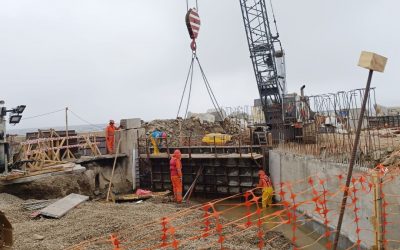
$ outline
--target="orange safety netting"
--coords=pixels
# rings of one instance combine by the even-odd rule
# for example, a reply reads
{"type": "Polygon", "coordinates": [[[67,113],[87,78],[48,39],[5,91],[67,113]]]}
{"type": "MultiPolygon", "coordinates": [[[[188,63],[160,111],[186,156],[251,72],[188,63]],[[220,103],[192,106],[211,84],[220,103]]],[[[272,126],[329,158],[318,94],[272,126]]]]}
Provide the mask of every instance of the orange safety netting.
{"type": "MultiPolygon", "coordinates": [[[[262,249],[269,244],[275,244],[279,236],[270,233],[282,230],[287,239],[280,247],[298,249],[331,249],[343,192],[346,188],[344,182],[347,173],[337,171],[337,175],[330,176],[319,174],[310,175],[305,178],[275,184],[276,189],[274,193],[277,202],[266,209],[261,209],[261,188],[255,188],[243,193],[182,209],[177,212],[143,224],[121,230],[112,234],[94,238],[80,243],[68,249],[96,249],[101,246],[105,249],[199,249],[205,248],[222,249],[239,249],[243,246],[254,249],[262,249]],[[319,229],[309,230],[307,224],[319,225],[319,229]]],[[[396,181],[400,181],[400,171],[396,169],[388,170],[380,165],[374,170],[361,170],[354,174],[348,191],[349,195],[345,215],[346,226],[342,230],[353,242],[346,249],[359,249],[363,247],[370,247],[380,243],[386,248],[400,243],[396,234],[400,225],[400,194],[396,193],[396,181]]]]}

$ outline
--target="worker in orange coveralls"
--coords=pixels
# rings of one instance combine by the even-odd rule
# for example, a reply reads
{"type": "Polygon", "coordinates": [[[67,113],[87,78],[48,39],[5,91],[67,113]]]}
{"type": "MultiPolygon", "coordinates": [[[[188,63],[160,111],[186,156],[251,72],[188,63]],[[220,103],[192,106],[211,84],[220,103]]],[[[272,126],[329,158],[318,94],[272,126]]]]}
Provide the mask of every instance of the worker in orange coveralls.
{"type": "Polygon", "coordinates": [[[262,208],[266,208],[268,206],[272,203],[273,189],[272,184],[269,177],[267,176],[263,170],[260,170],[258,174],[259,176],[259,184],[256,186],[262,188],[262,208]]]}
{"type": "Polygon", "coordinates": [[[114,145],[115,131],[120,129],[118,128],[113,124],[115,124],[114,120],[110,120],[109,123],[109,124],[106,129],[106,141],[107,153],[110,154],[114,153],[114,145]]]}
{"type": "Polygon", "coordinates": [[[182,172],[181,153],[179,149],[175,150],[170,161],[170,170],[171,180],[173,188],[174,198],[177,203],[181,203],[182,201],[182,172]]]}

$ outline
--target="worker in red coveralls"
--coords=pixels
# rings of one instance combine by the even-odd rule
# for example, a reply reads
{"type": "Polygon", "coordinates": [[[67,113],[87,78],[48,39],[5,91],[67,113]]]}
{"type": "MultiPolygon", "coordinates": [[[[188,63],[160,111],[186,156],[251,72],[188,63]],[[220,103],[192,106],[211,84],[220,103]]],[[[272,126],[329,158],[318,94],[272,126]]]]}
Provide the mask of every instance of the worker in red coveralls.
{"type": "Polygon", "coordinates": [[[173,188],[174,198],[177,203],[181,203],[182,201],[182,172],[181,153],[179,149],[175,150],[170,161],[170,170],[171,180],[173,188]]]}
{"type": "Polygon", "coordinates": [[[260,170],[258,174],[259,176],[259,183],[257,186],[257,187],[262,188],[262,208],[266,208],[268,206],[272,203],[273,189],[272,184],[270,179],[265,173],[263,170],[260,170]]]}
{"type": "Polygon", "coordinates": [[[109,124],[106,128],[106,142],[107,152],[108,154],[112,154],[114,153],[114,149],[115,131],[120,129],[118,128],[113,124],[115,124],[114,120],[110,120],[109,123],[109,124]]]}

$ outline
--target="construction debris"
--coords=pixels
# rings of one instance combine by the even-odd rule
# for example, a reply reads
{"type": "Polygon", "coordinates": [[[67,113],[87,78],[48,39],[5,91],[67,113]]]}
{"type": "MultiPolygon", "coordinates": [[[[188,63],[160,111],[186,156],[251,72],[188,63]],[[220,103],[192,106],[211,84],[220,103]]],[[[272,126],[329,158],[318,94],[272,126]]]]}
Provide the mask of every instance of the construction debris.
{"type": "Polygon", "coordinates": [[[55,200],[32,200],[34,201],[30,201],[22,203],[22,207],[27,210],[30,211],[32,211],[39,210],[48,206],[53,203],[54,203],[55,200]]]}
{"type": "Polygon", "coordinates": [[[60,218],[66,214],[69,211],[80,204],[89,199],[89,197],[73,193],[61,199],[41,210],[40,214],[46,216],[56,218],[60,218]]]}
{"type": "Polygon", "coordinates": [[[222,122],[209,122],[205,120],[201,122],[202,121],[198,118],[193,117],[188,119],[181,119],[155,120],[144,124],[143,126],[147,132],[151,132],[157,128],[162,131],[167,133],[170,147],[175,147],[181,145],[183,139],[191,136],[194,144],[196,140],[201,142],[201,140],[206,134],[213,133],[228,134],[232,135],[240,133],[242,129],[241,130],[240,124],[236,123],[232,119],[227,118],[222,122]]]}
{"type": "Polygon", "coordinates": [[[122,195],[112,196],[112,200],[115,202],[128,202],[145,200],[151,198],[158,197],[162,197],[170,194],[170,191],[166,191],[164,192],[148,192],[150,193],[137,192],[134,194],[130,194],[122,195]]]}

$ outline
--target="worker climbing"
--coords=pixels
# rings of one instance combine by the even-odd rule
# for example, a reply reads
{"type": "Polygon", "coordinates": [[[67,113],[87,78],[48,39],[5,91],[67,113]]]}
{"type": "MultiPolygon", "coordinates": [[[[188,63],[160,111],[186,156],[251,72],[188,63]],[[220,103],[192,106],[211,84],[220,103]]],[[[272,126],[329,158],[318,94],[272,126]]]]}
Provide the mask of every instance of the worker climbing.
{"type": "Polygon", "coordinates": [[[182,201],[182,172],[181,153],[179,149],[175,150],[170,161],[170,171],[172,186],[173,187],[174,199],[177,203],[181,203],[182,201]]]}
{"type": "Polygon", "coordinates": [[[272,184],[270,179],[265,173],[263,170],[260,170],[258,174],[259,176],[259,183],[257,186],[257,187],[262,188],[262,208],[266,208],[266,207],[271,205],[272,202],[273,190],[272,184]]]}
{"type": "Polygon", "coordinates": [[[154,151],[153,152],[154,155],[158,155],[159,153],[159,149],[161,148],[163,140],[166,140],[167,136],[167,133],[160,130],[161,129],[156,128],[153,132],[149,133],[150,140],[153,146],[154,151]]]}
{"type": "Polygon", "coordinates": [[[120,127],[116,127],[115,124],[114,120],[110,120],[109,123],[109,124],[106,128],[106,141],[107,153],[109,154],[113,154],[114,152],[115,133],[115,131],[120,129],[120,127]]]}

